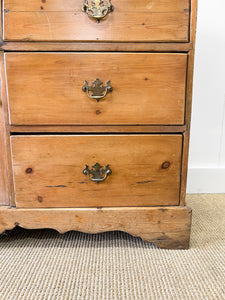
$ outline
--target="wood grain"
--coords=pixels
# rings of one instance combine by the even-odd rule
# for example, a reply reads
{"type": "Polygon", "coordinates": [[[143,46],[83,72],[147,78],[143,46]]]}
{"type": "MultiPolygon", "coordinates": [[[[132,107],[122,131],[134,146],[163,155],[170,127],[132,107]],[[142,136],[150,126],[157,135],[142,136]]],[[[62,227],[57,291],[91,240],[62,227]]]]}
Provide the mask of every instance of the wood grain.
{"type": "Polygon", "coordinates": [[[11,133],[184,133],[187,129],[186,125],[179,126],[175,126],[171,125],[170,126],[150,125],[151,126],[143,125],[145,126],[140,125],[132,126],[134,125],[124,126],[118,126],[112,125],[108,126],[100,125],[96,126],[88,125],[84,125],[62,126],[64,125],[56,126],[48,126],[38,125],[40,126],[32,125],[23,126],[21,125],[17,126],[7,125],[7,131],[11,133]]]}
{"type": "Polygon", "coordinates": [[[1,53],[1,99],[4,105],[0,107],[0,205],[9,205],[8,188],[11,196],[10,207],[0,207],[0,233],[17,225],[27,228],[53,228],[61,232],[76,230],[92,233],[114,230],[122,230],[151,242],[163,248],[178,249],[188,249],[191,220],[191,209],[182,206],[185,202],[191,110],[196,23],[197,0],[160,0],[156,1],[112,0],[115,11],[98,24],[81,11],[83,1],[72,0],[68,1],[58,0],[4,0],[5,29],[4,36],[5,41],[0,40],[0,49],[7,51],[90,51],[90,53],[77,53],[69,54],[75,60],[60,61],[66,53],[54,54],[55,60],[43,59],[44,55],[51,57],[54,53],[10,53],[5,55],[10,56],[7,73],[10,82],[9,91],[12,126],[9,126],[3,53],[1,53]],[[90,76],[89,81],[94,80],[97,76],[104,75],[101,79],[106,81],[113,72],[118,87],[125,77],[123,88],[127,89],[121,98],[117,88],[96,108],[96,103],[86,102],[85,95],[73,90],[78,84],[74,85],[74,79],[79,80],[80,75],[90,76]],[[109,161],[114,173],[102,184],[95,184],[87,180],[80,171],[87,162],[91,167],[97,160],[104,165],[103,159],[109,161]],[[32,207],[32,209],[14,209],[15,201],[11,163],[9,139],[11,132],[19,133],[40,132],[46,134],[41,136],[12,136],[14,175],[18,200],[18,207],[32,207]],[[106,51],[100,55],[116,55],[109,52],[160,52],[158,57],[168,57],[168,60],[155,60],[156,54],[116,53],[123,59],[111,63],[109,59],[102,60],[107,68],[93,54],[97,51],[106,51]],[[47,136],[46,132],[108,133],[131,133],[126,135],[100,135],[86,136],[75,135],[47,136]],[[139,60],[133,62],[138,68],[124,67],[128,55],[137,56],[139,60]],[[170,169],[161,170],[162,161],[172,161],[170,169]],[[44,207],[65,207],[87,206],[85,208],[75,208],[48,209],[44,207]],[[93,61],[76,59],[82,55],[94,57],[93,61]],[[8,160],[9,181],[7,183],[6,162],[6,155],[8,160]],[[186,54],[165,54],[168,52],[190,52],[186,54]],[[136,206],[134,207],[115,207],[101,208],[108,205],[117,206],[136,206]],[[98,70],[99,74],[92,78],[92,70],[98,70]],[[24,171],[29,167],[33,169],[29,175],[24,171]],[[144,72],[148,74],[146,82],[142,79],[144,72]],[[145,207],[150,205],[162,205],[162,207],[145,207]],[[180,134],[158,134],[163,132],[180,134]],[[136,90],[131,89],[130,81],[136,90]],[[182,205],[174,207],[164,205],[182,205]],[[136,136],[132,133],[143,133],[136,136]],[[111,106],[113,110],[112,116],[110,112],[111,106]]]}
{"type": "Polygon", "coordinates": [[[145,52],[187,52],[192,49],[192,43],[145,43],[137,42],[139,43],[107,42],[74,42],[76,43],[70,42],[24,42],[8,42],[2,41],[0,44],[0,49],[7,51],[69,51],[88,51],[92,52],[97,51],[111,52],[115,51],[126,52],[138,52],[136,51],[145,52]]]}
{"type": "MultiPolygon", "coordinates": [[[[50,0],[46,1],[30,0],[25,1],[23,0],[4,0],[4,7],[6,10],[20,12],[46,11],[59,12],[59,11],[66,12],[76,12],[80,11],[84,2],[83,0],[71,0],[67,1],[63,0],[50,0]]],[[[183,12],[185,8],[189,8],[189,0],[162,0],[152,1],[150,4],[148,0],[143,0],[138,3],[133,0],[113,0],[111,1],[116,10],[114,11],[133,12],[183,12]]]]}
{"type": "Polygon", "coordinates": [[[5,194],[2,199],[2,203],[3,205],[9,204],[13,206],[15,205],[14,200],[14,186],[12,172],[12,162],[11,158],[10,139],[10,133],[7,129],[7,127],[9,123],[9,116],[8,105],[6,81],[5,70],[5,63],[4,54],[1,50],[0,78],[1,78],[1,99],[2,107],[1,105],[2,112],[1,110],[2,116],[2,125],[1,130],[2,134],[1,139],[1,147],[2,147],[1,151],[2,157],[1,161],[2,171],[4,173],[2,176],[2,181],[5,182],[5,186],[3,189],[5,194]],[[4,197],[5,200],[3,200],[4,197]]]}
{"type": "Polygon", "coordinates": [[[191,41],[193,45],[193,49],[189,52],[188,56],[187,75],[187,86],[186,95],[187,101],[186,99],[185,116],[185,123],[190,126],[191,120],[191,115],[192,101],[193,85],[194,65],[195,44],[196,38],[197,15],[197,2],[196,0],[192,0],[192,4],[191,21],[191,28],[190,35],[191,41]]]}
{"type": "Polygon", "coordinates": [[[3,36],[3,11],[2,6],[3,8],[2,4],[2,1],[0,1],[0,44],[2,42],[3,36]]]}
{"type": "Polygon", "coordinates": [[[180,167],[182,140],[182,135],[120,135],[48,136],[11,136],[16,204],[17,208],[26,207],[71,207],[128,206],[147,206],[178,205],[179,201],[180,181],[180,167]],[[82,172],[86,164],[91,168],[97,162],[104,166],[109,164],[113,172],[104,182],[98,184],[89,180],[82,172]],[[163,167],[164,162],[170,162],[168,168],[163,167]]]}
{"type": "Polygon", "coordinates": [[[191,11],[191,24],[190,39],[193,45],[193,50],[190,51],[188,55],[187,79],[186,99],[185,116],[185,123],[187,126],[187,130],[184,134],[183,150],[182,159],[182,163],[181,184],[180,205],[185,205],[186,192],[187,180],[188,164],[189,146],[190,132],[191,118],[192,98],[193,86],[194,64],[195,42],[196,37],[197,15],[197,2],[196,0],[192,0],[191,3],[192,10],[191,11]]]}
{"type": "Polygon", "coordinates": [[[97,233],[118,230],[127,232],[132,235],[140,237],[145,241],[152,242],[160,248],[173,249],[187,249],[189,246],[191,220],[191,209],[186,207],[165,207],[161,208],[151,207],[135,207],[129,208],[103,208],[99,209],[93,208],[61,209],[16,209],[0,208],[0,233],[13,228],[18,225],[24,228],[31,229],[52,228],[62,233],[72,230],[82,231],[88,233],[97,233]]]}
{"type": "Polygon", "coordinates": [[[5,84],[4,63],[4,56],[3,52],[0,52],[0,206],[9,204],[9,191],[8,184],[7,163],[7,151],[6,142],[5,121],[5,112],[4,99],[6,96],[5,91],[6,93],[5,84]]]}
{"type": "Polygon", "coordinates": [[[180,205],[185,205],[186,196],[186,192],[188,167],[188,163],[189,147],[189,130],[188,130],[183,133],[183,135],[182,160],[181,176],[181,180],[180,197],[180,205]]]}
{"type": "Polygon", "coordinates": [[[133,41],[156,42],[188,42],[189,22],[189,0],[160,0],[149,2],[149,0],[144,0],[139,3],[135,0],[114,0],[113,4],[116,9],[99,23],[91,18],[85,13],[81,11],[83,4],[83,0],[77,1],[49,0],[44,3],[38,0],[34,1],[16,1],[6,0],[4,3],[4,39],[17,41],[21,40],[32,41],[100,41],[129,42],[133,41]]]}
{"type": "Polygon", "coordinates": [[[184,121],[187,54],[137,53],[32,53],[6,53],[6,68],[7,72],[10,115],[12,125],[89,125],[117,125],[140,124],[149,125],[176,124],[182,125],[184,121]],[[109,79],[114,90],[98,103],[87,96],[81,89],[86,79],[90,85],[97,77],[105,84],[109,79]]]}

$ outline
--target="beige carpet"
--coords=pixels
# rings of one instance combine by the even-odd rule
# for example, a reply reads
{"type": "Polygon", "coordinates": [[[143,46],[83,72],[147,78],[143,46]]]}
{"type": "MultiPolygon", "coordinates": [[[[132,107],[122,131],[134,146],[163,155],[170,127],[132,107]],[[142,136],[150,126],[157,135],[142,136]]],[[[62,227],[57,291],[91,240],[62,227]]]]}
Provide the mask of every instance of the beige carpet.
{"type": "Polygon", "coordinates": [[[38,230],[30,231],[18,229],[0,237],[0,300],[18,300],[22,299],[31,300],[59,299],[64,300],[75,299],[100,300],[123,299],[158,300],[162,299],[171,300],[200,299],[225,300],[225,195],[189,195],[187,203],[193,208],[193,223],[190,250],[161,250],[150,244],[121,232],[116,232],[93,235],[89,235],[76,232],[71,232],[61,235],[52,230],[38,230]]]}

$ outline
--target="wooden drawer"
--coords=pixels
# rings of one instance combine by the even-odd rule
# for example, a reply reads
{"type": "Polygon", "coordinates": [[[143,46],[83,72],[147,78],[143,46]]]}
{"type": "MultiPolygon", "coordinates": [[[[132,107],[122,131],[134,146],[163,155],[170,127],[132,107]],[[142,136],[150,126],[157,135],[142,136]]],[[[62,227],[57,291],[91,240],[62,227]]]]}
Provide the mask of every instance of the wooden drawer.
{"type": "Polygon", "coordinates": [[[40,135],[12,136],[11,140],[15,193],[16,207],[79,207],[124,206],[140,206],[179,205],[182,135],[150,135],[65,135],[40,135]],[[92,182],[83,172],[86,164],[91,168],[96,162],[105,167],[108,163],[112,173],[101,183],[92,182]]]}
{"type": "Polygon", "coordinates": [[[7,53],[5,55],[11,125],[18,125],[127,125],[132,124],[151,125],[184,124],[184,118],[187,54],[145,53],[44,53],[7,53]],[[106,85],[107,80],[114,89],[98,102],[90,98],[82,89],[86,79],[90,86],[97,77],[106,85]]]}
{"type": "MultiPolygon", "coordinates": [[[[147,42],[188,42],[189,38],[189,18],[190,0],[160,0],[154,1],[144,0],[140,1],[134,0],[111,0],[114,10],[98,23],[97,20],[90,17],[86,13],[82,11],[84,0],[72,0],[68,1],[62,0],[50,0],[46,1],[34,0],[4,0],[4,39],[8,41],[101,41],[138,42],[142,41],[147,42]]],[[[104,0],[104,3],[108,2],[104,0]]]]}

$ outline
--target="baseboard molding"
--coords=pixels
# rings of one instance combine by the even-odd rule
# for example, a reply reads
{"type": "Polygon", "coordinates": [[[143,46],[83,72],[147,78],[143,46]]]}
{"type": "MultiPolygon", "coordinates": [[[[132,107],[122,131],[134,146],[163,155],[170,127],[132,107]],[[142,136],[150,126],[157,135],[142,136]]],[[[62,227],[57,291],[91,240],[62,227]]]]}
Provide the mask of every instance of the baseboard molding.
{"type": "Polygon", "coordinates": [[[189,168],[188,173],[187,193],[225,193],[225,168],[189,168]]]}

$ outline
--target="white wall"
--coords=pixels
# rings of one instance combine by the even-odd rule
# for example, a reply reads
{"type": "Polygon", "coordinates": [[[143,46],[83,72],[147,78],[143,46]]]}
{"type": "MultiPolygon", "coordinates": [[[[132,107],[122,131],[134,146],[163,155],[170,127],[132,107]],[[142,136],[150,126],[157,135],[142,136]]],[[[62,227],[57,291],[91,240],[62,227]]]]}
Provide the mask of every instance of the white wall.
{"type": "Polygon", "coordinates": [[[194,83],[193,100],[190,149],[188,181],[188,193],[195,193],[201,192],[210,193],[225,193],[225,0],[199,0],[198,7],[197,37],[196,44],[194,83]]]}

